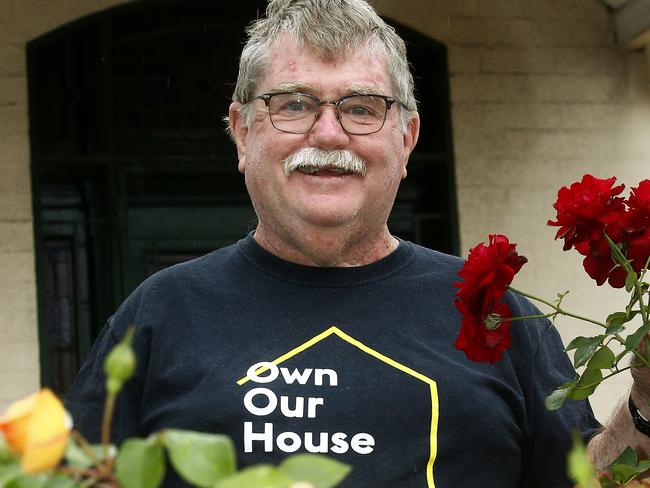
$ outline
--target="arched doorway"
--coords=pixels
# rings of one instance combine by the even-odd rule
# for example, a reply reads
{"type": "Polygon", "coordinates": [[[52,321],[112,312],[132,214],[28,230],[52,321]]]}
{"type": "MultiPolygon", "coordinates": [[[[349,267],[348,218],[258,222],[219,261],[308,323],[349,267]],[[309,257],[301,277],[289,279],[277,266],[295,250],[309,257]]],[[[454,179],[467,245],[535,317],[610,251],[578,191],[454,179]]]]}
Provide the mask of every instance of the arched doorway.
{"type": "MultiPolygon", "coordinates": [[[[43,382],[63,395],[107,317],[139,282],[157,270],[238,240],[254,227],[255,217],[241,177],[236,170],[236,151],[224,131],[221,118],[227,111],[246,25],[267,5],[263,0],[224,2],[193,0],[184,2],[156,0],[135,2],[85,18],[31,42],[28,46],[32,171],[39,302],[39,331],[43,382]]],[[[458,249],[445,47],[405,27],[395,25],[409,45],[423,117],[421,139],[409,165],[409,176],[400,190],[389,224],[396,235],[448,253],[458,249]]]]}

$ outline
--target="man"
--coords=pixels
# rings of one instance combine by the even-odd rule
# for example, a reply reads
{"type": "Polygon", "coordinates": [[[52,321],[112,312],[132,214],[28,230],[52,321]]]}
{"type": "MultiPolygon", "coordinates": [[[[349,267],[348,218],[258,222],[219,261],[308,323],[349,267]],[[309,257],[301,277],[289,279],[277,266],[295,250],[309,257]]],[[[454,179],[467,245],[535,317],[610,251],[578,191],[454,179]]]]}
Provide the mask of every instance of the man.
{"type": "MultiPolygon", "coordinates": [[[[237,145],[239,164],[259,220],[256,232],[234,245],[162,272],[145,281],[110,319],[70,392],[67,403],[81,431],[97,439],[102,407],[102,359],[130,324],[136,324],[137,373],[119,398],[114,429],[117,441],[171,427],[228,434],[237,445],[240,467],[261,462],[275,463],[295,452],[318,452],[349,463],[353,469],[344,487],[568,487],[564,465],[570,430],[577,429],[589,438],[598,426],[587,402],[572,402],[554,413],[544,409],[543,397],[574,374],[556,332],[544,320],[513,328],[513,347],[497,365],[471,363],[453,345],[459,325],[451,288],[461,261],[394,238],[385,224],[400,182],[406,176],[408,158],[418,138],[419,120],[403,42],[363,0],[271,0],[265,18],[253,23],[241,59],[240,72],[229,114],[230,131],[237,145]]],[[[596,436],[594,455],[604,462],[624,445],[647,446],[649,439],[635,429],[624,410],[615,429],[596,436]]],[[[531,304],[513,296],[509,301],[515,315],[535,314],[531,304]]],[[[645,386],[634,391],[639,406],[648,390],[645,386]]]]}

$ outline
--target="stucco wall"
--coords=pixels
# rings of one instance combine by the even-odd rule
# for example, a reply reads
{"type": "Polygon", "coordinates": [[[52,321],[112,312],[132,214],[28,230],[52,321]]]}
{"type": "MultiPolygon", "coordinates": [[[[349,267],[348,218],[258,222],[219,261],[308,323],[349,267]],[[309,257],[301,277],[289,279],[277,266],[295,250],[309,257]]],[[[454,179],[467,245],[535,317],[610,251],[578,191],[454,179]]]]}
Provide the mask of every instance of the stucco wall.
{"type": "MultiPolygon", "coordinates": [[[[621,294],[606,288],[596,289],[581,270],[579,257],[561,251],[561,245],[552,240],[553,230],[545,227],[557,189],[589,172],[601,177],[616,175],[629,186],[648,176],[647,166],[650,156],[650,89],[642,52],[627,52],[615,45],[611,17],[599,0],[377,0],[373,3],[386,15],[427,34],[449,46],[451,98],[462,253],[493,232],[507,233],[530,260],[515,285],[551,298],[556,292],[573,289],[565,304],[600,318],[621,301],[621,294]]],[[[29,164],[25,55],[26,42],[71,20],[124,1],[120,0],[0,0],[0,237],[0,358],[0,405],[38,388],[38,355],[29,164]]],[[[607,386],[596,399],[596,410],[603,419],[624,386],[607,386]]],[[[565,319],[558,324],[565,338],[574,336],[580,328],[565,319]]]]}

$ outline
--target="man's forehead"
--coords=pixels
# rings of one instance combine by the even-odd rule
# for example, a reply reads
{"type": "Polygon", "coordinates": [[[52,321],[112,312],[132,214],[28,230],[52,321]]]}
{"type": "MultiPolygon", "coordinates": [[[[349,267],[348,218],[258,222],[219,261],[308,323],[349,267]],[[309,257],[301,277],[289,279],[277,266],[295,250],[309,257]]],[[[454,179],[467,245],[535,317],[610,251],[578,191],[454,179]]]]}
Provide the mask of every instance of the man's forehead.
{"type": "MultiPolygon", "coordinates": [[[[309,94],[317,94],[323,91],[323,88],[317,83],[286,82],[275,85],[268,90],[269,93],[288,92],[297,92],[309,94]]],[[[339,91],[341,91],[342,95],[353,94],[358,94],[362,95],[371,94],[380,94],[382,87],[364,84],[353,84],[343,87],[339,87],[339,91]]]]}
{"type": "Polygon", "coordinates": [[[366,94],[383,92],[391,85],[384,53],[373,53],[365,44],[353,50],[345,52],[335,59],[324,58],[311,47],[301,43],[291,36],[283,35],[270,44],[267,52],[266,65],[260,81],[266,81],[265,91],[298,91],[316,94],[320,92],[332,90],[331,82],[339,73],[342,78],[336,81],[335,91],[342,94],[355,93],[366,94]]]}
{"type": "Polygon", "coordinates": [[[349,47],[342,46],[334,52],[328,49],[321,49],[308,42],[304,42],[287,33],[283,33],[267,45],[267,54],[270,60],[278,60],[299,55],[319,61],[325,64],[336,65],[345,63],[352,58],[367,57],[376,61],[384,62],[386,55],[386,51],[380,47],[380,44],[374,43],[369,40],[361,41],[356,45],[349,47]]]}

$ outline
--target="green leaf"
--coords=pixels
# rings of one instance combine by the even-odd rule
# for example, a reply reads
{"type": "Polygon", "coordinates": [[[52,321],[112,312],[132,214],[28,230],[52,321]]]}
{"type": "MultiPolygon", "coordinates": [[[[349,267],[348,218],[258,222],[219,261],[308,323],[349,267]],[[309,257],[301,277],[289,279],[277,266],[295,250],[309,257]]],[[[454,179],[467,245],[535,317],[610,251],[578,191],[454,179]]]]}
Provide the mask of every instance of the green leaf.
{"type": "Polygon", "coordinates": [[[575,387],[576,383],[574,382],[567,382],[552,392],[545,400],[545,406],[547,410],[552,411],[556,410],[562,407],[568,397],[569,392],[575,387]]]}
{"type": "MultiPolygon", "coordinates": [[[[627,312],[614,312],[607,317],[606,322],[607,326],[620,326],[624,324],[629,321],[630,318],[627,312]]],[[[607,332],[610,333],[608,328],[607,332]]]]}
{"type": "Polygon", "coordinates": [[[616,362],[616,358],[614,354],[608,346],[602,346],[592,357],[587,364],[587,369],[611,369],[616,362]]]}
{"type": "Polygon", "coordinates": [[[631,466],[620,464],[612,465],[609,469],[613,479],[621,484],[625,484],[629,481],[633,479],[637,474],[639,474],[635,468],[631,466]]]}
{"type": "Polygon", "coordinates": [[[332,488],[339,484],[349,473],[352,469],[348,465],[326,457],[313,454],[298,454],[290,457],[286,459],[279,465],[278,469],[297,482],[304,481],[311,483],[316,488],[332,488]]]}
{"type": "Polygon", "coordinates": [[[606,335],[614,335],[619,334],[625,330],[625,327],[622,325],[612,325],[606,328],[606,335]]]}
{"type": "Polygon", "coordinates": [[[566,346],[565,350],[568,351],[575,349],[577,349],[591,342],[594,338],[590,337],[579,336],[575,338],[566,346]]]}
{"type": "Polygon", "coordinates": [[[219,481],[214,485],[214,488],[289,488],[295,481],[281,471],[274,467],[269,465],[257,465],[243,470],[234,475],[219,481]]]}
{"type": "Polygon", "coordinates": [[[625,484],[637,476],[650,468],[650,461],[644,460],[639,462],[635,451],[628,446],[618,457],[615,461],[606,468],[610,473],[613,479],[620,484],[625,484]]]}
{"type": "Polygon", "coordinates": [[[626,278],[625,284],[625,288],[627,292],[631,292],[635,287],[638,277],[637,273],[633,270],[630,270],[627,275],[626,278]]]}
{"type": "Polygon", "coordinates": [[[162,448],[155,437],[151,437],[147,439],[141,439],[135,438],[126,440],[122,445],[117,456],[115,473],[118,480],[123,488],[155,488],[160,485],[164,477],[165,469],[164,453],[162,448]]]}
{"type": "Polygon", "coordinates": [[[568,393],[569,398],[576,400],[581,400],[586,398],[593,393],[602,380],[602,372],[598,369],[587,369],[581,376],[575,388],[568,393]]]}
{"type": "Polygon", "coordinates": [[[578,368],[585,365],[594,355],[601,345],[601,340],[600,336],[590,338],[577,348],[574,354],[574,367],[578,368]]]}
{"type": "Polygon", "coordinates": [[[201,433],[190,431],[170,429],[161,433],[161,439],[167,450],[172,466],[184,480],[197,486],[207,488],[212,486],[219,480],[234,473],[236,469],[235,451],[231,439],[224,435],[201,433]]]}
{"type": "Polygon", "coordinates": [[[637,348],[643,338],[650,329],[650,324],[643,325],[633,333],[627,336],[625,343],[625,351],[631,351],[637,348]]]}
{"type": "Polygon", "coordinates": [[[630,447],[626,447],[622,453],[610,464],[610,467],[614,465],[618,465],[637,466],[637,455],[635,451],[630,447]]]}

